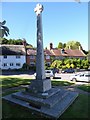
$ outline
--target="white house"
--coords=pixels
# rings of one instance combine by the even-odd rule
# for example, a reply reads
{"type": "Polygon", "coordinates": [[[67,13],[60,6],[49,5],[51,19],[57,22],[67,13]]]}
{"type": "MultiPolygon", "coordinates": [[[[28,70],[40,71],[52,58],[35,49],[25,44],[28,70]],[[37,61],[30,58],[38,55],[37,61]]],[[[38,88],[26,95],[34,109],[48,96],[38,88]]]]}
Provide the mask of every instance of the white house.
{"type": "Polygon", "coordinates": [[[0,45],[0,69],[3,69],[1,70],[6,69],[17,69],[22,68],[23,64],[26,63],[26,56],[25,47],[22,45],[0,45]]]}

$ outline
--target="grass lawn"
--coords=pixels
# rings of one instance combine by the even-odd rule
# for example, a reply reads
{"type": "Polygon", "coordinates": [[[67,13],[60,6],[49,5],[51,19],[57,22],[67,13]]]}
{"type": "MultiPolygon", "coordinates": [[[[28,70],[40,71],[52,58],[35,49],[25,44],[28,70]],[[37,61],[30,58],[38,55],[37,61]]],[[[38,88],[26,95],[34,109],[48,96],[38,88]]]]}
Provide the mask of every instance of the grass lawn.
{"type": "Polygon", "coordinates": [[[24,79],[19,77],[12,77],[14,76],[10,77],[4,76],[6,77],[0,77],[0,82],[3,84],[0,84],[0,87],[4,88],[4,89],[18,86],[22,85],[26,85],[30,84],[30,80],[32,79],[28,78],[25,79],[24,77],[24,79]]]}
{"type": "Polygon", "coordinates": [[[74,100],[74,102],[70,107],[70,108],[66,110],[64,114],[60,117],[63,118],[89,118],[90,116],[89,117],[90,113],[90,96],[83,94],[79,94],[78,98],[77,98],[75,102],[74,100]]]}
{"type": "Polygon", "coordinates": [[[90,83],[86,85],[82,85],[78,86],[78,88],[87,92],[90,92],[90,83]]]}
{"type": "MultiPolygon", "coordinates": [[[[16,77],[12,76],[12,77],[5,76],[1,76],[0,78],[0,82],[3,84],[0,84],[0,87],[4,88],[4,89],[18,86],[23,85],[29,85],[30,84],[30,80],[31,80],[29,77],[25,78],[21,77],[20,79],[20,77],[16,77]]],[[[53,80],[52,83],[53,86],[68,86],[74,84],[74,83],[66,81],[59,81],[53,80]]]]}
{"type": "Polygon", "coordinates": [[[52,86],[69,86],[74,84],[76,83],[65,81],[59,81],[53,80],[52,82],[52,86]]]}

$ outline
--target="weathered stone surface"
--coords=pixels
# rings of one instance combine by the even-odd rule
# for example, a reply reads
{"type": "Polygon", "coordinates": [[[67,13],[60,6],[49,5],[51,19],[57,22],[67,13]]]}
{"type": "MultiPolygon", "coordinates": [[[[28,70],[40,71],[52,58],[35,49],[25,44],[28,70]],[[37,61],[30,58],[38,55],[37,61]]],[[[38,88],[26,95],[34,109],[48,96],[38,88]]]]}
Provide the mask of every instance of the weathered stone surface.
{"type": "Polygon", "coordinates": [[[45,72],[44,57],[43,43],[43,39],[42,26],[42,15],[41,14],[43,10],[43,6],[41,4],[37,4],[35,9],[34,10],[37,16],[37,48],[36,63],[36,80],[32,81],[30,87],[26,89],[28,90],[26,91],[34,92],[32,93],[44,92],[51,89],[51,80],[47,79],[46,80],[45,72]]]}
{"type": "Polygon", "coordinates": [[[42,15],[41,14],[43,10],[43,6],[41,4],[37,4],[35,10],[35,12],[37,16],[37,48],[36,63],[36,79],[38,80],[42,80],[46,79],[45,73],[44,58],[43,42],[43,38],[42,27],[42,15]]]}
{"type": "MultiPolygon", "coordinates": [[[[17,104],[31,110],[36,113],[36,112],[44,115],[48,117],[55,118],[57,119],[72,103],[77,97],[78,95],[78,93],[65,90],[61,89],[60,91],[60,89],[56,92],[54,94],[54,88],[53,90],[53,94],[47,98],[42,98],[38,96],[38,97],[31,95],[26,92],[27,93],[20,92],[14,93],[10,95],[8,95],[2,98],[5,100],[7,100],[15,104],[17,104]]],[[[51,92],[50,90],[50,92],[49,95],[51,92]]],[[[47,92],[48,94],[48,91],[47,92]]]]}
{"type": "Polygon", "coordinates": [[[50,79],[46,79],[44,80],[34,80],[32,81],[30,86],[28,87],[30,88],[26,88],[28,89],[26,90],[34,93],[38,93],[41,92],[39,93],[47,91],[51,89],[51,80],[50,79]]]}

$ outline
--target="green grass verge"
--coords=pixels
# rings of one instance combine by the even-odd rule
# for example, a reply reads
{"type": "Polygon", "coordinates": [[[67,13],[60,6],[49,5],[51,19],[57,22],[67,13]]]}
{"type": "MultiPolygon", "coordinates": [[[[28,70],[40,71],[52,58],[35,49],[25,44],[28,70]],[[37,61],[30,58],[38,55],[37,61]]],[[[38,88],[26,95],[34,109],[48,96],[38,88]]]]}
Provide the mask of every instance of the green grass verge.
{"type": "Polygon", "coordinates": [[[77,98],[75,102],[74,100],[74,103],[68,108],[70,109],[67,109],[63,115],[62,114],[61,118],[74,118],[76,120],[75,118],[82,118],[86,119],[84,118],[88,119],[89,118],[90,110],[90,96],[82,94],[79,94],[78,98],[77,98]]]}
{"type": "Polygon", "coordinates": [[[78,88],[87,92],[90,92],[90,84],[86,84],[88,85],[82,85],[78,86],[78,88]]]}
{"type": "MultiPolygon", "coordinates": [[[[22,78],[18,77],[8,77],[4,76],[6,77],[0,77],[0,82],[3,84],[0,84],[0,88],[1,86],[4,90],[5,89],[13,87],[16,87],[22,85],[29,85],[31,80],[30,78],[24,78],[20,77],[22,78]]],[[[58,81],[52,80],[54,81],[51,81],[53,86],[68,86],[74,84],[74,83],[66,81],[58,81]]]]}
{"type": "MultiPolygon", "coordinates": [[[[89,108],[90,104],[89,102],[90,100],[90,96],[81,94],[79,96],[74,102],[61,116],[58,120],[60,120],[66,118],[71,118],[73,120],[75,119],[76,120],[75,118],[88,118],[90,113],[90,106],[89,108]]],[[[39,115],[34,114],[33,116],[32,113],[33,112],[24,109],[24,108],[21,107],[17,105],[11,104],[3,100],[2,103],[2,107],[3,105],[2,110],[2,118],[3,118],[2,120],[5,118],[11,118],[9,119],[16,118],[24,118],[22,119],[27,118],[25,119],[30,118],[33,120],[37,119],[40,120],[43,118],[45,120],[50,120],[47,118],[45,118],[39,115]]],[[[15,92],[14,90],[13,92],[15,92]]]]}
{"type": "Polygon", "coordinates": [[[53,86],[69,86],[74,84],[76,83],[65,81],[57,81],[53,80],[52,83],[53,86]]]}
{"type": "Polygon", "coordinates": [[[30,79],[17,78],[13,77],[4,77],[0,79],[0,81],[2,84],[1,83],[0,87],[4,88],[4,89],[18,86],[22,85],[26,85],[30,84],[30,79]]]}

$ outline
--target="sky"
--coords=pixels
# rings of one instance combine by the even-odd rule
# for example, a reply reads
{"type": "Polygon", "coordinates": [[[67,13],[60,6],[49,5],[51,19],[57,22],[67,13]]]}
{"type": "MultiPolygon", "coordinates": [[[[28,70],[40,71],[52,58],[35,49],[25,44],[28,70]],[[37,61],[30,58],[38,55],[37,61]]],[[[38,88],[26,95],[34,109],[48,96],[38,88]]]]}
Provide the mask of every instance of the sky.
{"type": "MultiPolygon", "coordinates": [[[[54,47],[57,47],[59,42],[66,43],[73,40],[75,41],[79,41],[81,44],[83,48],[83,49],[88,50],[88,2],[76,3],[78,2],[39,2],[40,3],[44,6],[44,9],[42,13],[42,21],[43,35],[43,39],[44,47],[46,47],[50,45],[48,44],[52,42],[54,47]]],[[[7,25],[10,31],[10,35],[7,37],[5,38],[10,39],[20,39],[25,38],[28,43],[34,45],[32,46],[36,47],[36,15],[34,11],[34,9],[36,6],[37,2],[27,2],[23,1],[25,2],[3,2],[1,3],[2,9],[2,17],[0,20],[6,20],[6,27],[7,25]]]]}

